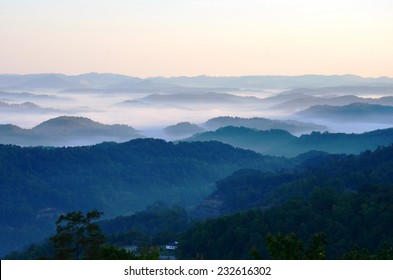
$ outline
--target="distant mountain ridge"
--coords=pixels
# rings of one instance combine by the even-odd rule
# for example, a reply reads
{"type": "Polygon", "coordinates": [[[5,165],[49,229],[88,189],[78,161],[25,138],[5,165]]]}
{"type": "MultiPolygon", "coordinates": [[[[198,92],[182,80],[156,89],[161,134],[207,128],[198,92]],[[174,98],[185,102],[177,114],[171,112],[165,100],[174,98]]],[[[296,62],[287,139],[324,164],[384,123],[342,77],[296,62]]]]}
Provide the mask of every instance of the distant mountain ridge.
{"type": "Polygon", "coordinates": [[[192,87],[228,87],[248,89],[290,88],[305,87],[327,87],[355,85],[393,84],[393,79],[388,77],[372,78],[365,78],[354,75],[312,75],[290,76],[248,76],[226,77],[216,77],[201,75],[203,76],[191,77],[177,77],[165,78],[163,77],[151,78],[155,81],[159,81],[170,82],[181,86],[192,87]]]}
{"type": "Polygon", "coordinates": [[[105,125],[91,120],[87,118],[79,117],[62,116],[44,122],[31,129],[22,129],[16,126],[8,125],[0,125],[0,144],[11,144],[25,146],[74,146],[94,144],[100,143],[106,141],[124,142],[132,139],[144,137],[131,127],[124,125],[105,125]]]}
{"type": "Polygon", "coordinates": [[[356,154],[368,149],[373,150],[380,146],[386,146],[393,143],[393,128],[373,131],[360,134],[328,133],[315,132],[297,137],[283,130],[266,130],[264,131],[242,127],[224,127],[214,131],[199,133],[183,141],[219,141],[240,148],[252,150],[259,153],[275,156],[279,156],[294,157],[300,154],[313,150],[337,154],[339,153],[352,154],[356,154]]]}
{"type": "Polygon", "coordinates": [[[174,125],[171,125],[165,128],[164,127],[164,132],[165,132],[169,135],[177,136],[192,135],[204,131],[204,129],[198,125],[187,122],[181,122],[174,125]]]}
{"type": "Polygon", "coordinates": [[[11,74],[0,75],[0,89],[11,89],[18,90],[29,89],[33,90],[44,89],[70,90],[75,89],[125,89],[142,88],[146,89],[161,88],[165,87],[170,88],[174,87],[199,88],[226,88],[249,89],[289,88],[308,87],[316,88],[314,87],[358,86],[393,85],[393,79],[388,77],[374,78],[365,78],[353,75],[333,75],[329,76],[319,75],[287,76],[255,76],[221,77],[200,76],[192,77],[156,77],[143,79],[129,76],[107,73],[89,73],[73,76],[61,74],[49,73],[42,74],[16,75],[11,74]]]}
{"type": "Polygon", "coordinates": [[[328,120],[333,122],[337,121],[342,122],[370,122],[389,123],[393,123],[393,106],[388,106],[376,104],[360,103],[353,103],[348,105],[342,106],[316,105],[295,114],[298,117],[328,120]]]}
{"type": "Polygon", "coordinates": [[[46,108],[39,106],[36,104],[31,102],[15,103],[1,102],[0,100],[0,106],[1,112],[6,113],[28,114],[30,113],[34,114],[41,113],[58,113],[62,112],[61,110],[50,108],[46,108]]]}
{"type": "Polygon", "coordinates": [[[141,105],[144,106],[157,106],[162,107],[181,106],[185,108],[194,108],[198,105],[204,105],[227,106],[225,105],[234,106],[254,106],[262,103],[263,100],[259,98],[251,96],[239,96],[231,94],[226,93],[212,92],[201,92],[196,94],[186,92],[184,93],[162,94],[151,94],[141,98],[130,100],[125,101],[119,104],[125,106],[141,105]]]}
{"type": "Polygon", "coordinates": [[[25,102],[33,102],[39,100],[57,100],[57,101],[61,99],[64,100],[68,100],[64,97],[60,97],[52,95],[40,94],[35,94],[27,92],[8,92],[0,91],[0,100],[4,100],[6,99],[12,101],[19,101],[23,100],[25,102]]]}
{"type": "MultiPolygon", "coordinates": [[[[308,95],[293,93],[295,94],[282,94],[277,96],[264,99],[266,101],[271,102],[274,100],[279,100],[280,96],[283,101],[270,107],[271,109],[278,110],[284,110],[290,112],[295,112],[307,109],[312,106],[320,105],[341,106],[345,106],[350,105],[354,103],[360,103],[378,105],[382,105],[393,106],[393,96],[386,96],[378,98],[365,98],[353,95],[347,95],[327,97],[320,97],[308,95]]],[[[393,87],[392,89],[392,95],[393,93],[393,87]]]]}
{"type": "Polygon", "coordinates": [[[222,127],[231,126],[252,128],[260,130],[264,130],[277,129],[285,130],[291,133],[297,134],[302,133],[309,133],[313,131],[327,131],[330,129],[328,127],[311,123],[297,121],[291,120],[274,120],[260,117],[246,118],[235,117],[225,116],[220,117],[212,118],[201,125],[211,130],[215,130],[222,127]]]}

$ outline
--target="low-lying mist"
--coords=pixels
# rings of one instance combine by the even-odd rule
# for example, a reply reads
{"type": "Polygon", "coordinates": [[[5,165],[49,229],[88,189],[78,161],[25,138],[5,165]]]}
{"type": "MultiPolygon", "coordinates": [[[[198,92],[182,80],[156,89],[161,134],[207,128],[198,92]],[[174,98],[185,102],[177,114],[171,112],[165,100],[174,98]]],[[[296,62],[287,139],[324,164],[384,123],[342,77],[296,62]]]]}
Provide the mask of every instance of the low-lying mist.
{"type": "MultiPolygon", "coordinates": [[[[315,89],[315,96],[310,89],[286,90],[233,90],[212,92],[201,89],[193,91],[164,92],[136,91],[127,93],[114,91],[107,93],[88,91],[73,92],[39,91],[20,94],[15,93],[4,95],[8,97],[2,101],[5,105],[9,104],[20,105],[27,101],[37,107],[31,108],[19,108],[15,106],[2,113],[0,124],[12,124],[24,128],[29,129],[47,120],[61,116],[80,116],[105,124],[124,124],[134,127],[142,136],[175,140],[180,139],[163,132],[165,127],[182,122],[188,122],[201,125],[209,119],[221,116],[228,116],[246,118],[254,117],[281,120],[294,120],[326,126],[330,132],[360,133],[373,130],[387,128],[393,126],[390,122],[376,119],[368,121],[346,122],[297,115],[299,110],[287,104],[323,103],[327,100],[340,104],[341,99],[333,100],[334,96],[328,91],[327,99],[321,98],[321,90],[315,89]]],[[[377,100],[380,95],[373,96],[374,99],[363,99],[367,102],[386,104],[390,105],[393,101],[385,94],[385,99],[377,100]]],[[[308,106],[302,105],[302,109],[308,106]]],[[[361,98],[366,98],[360,94],[361,98]]]]}

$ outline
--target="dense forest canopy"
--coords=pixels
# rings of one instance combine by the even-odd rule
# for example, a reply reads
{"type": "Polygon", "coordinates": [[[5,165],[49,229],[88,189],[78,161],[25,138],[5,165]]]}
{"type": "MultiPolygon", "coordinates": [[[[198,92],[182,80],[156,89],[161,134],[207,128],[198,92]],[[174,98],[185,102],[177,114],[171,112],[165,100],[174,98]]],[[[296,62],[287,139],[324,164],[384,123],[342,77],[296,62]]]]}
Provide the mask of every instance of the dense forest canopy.
{"type": "Polygon", "coordinates": [[[60,148],[41,147],[29,148],[7,145],[0,145],[0,195],[1,199],[0,210],[1,253],[5,253],[16,246],[39,239],[48,234],[53,228],[53,223],[57,216],[68,211],[87,211],[91,209],[99,209],[105,213],[107,218],[133,213],[158,200],[168,203],[177,203],[186,207],[197,204],[214,189],[214,182],[241,168],[254,168],[266,170],[279,169],[288,165],[285,160],[261,155],[253,152],[234,148],[228,145],[217,142],[193,143],[173,143],[152,139],[138,139],[119,144],[107,143],[91,146],[60,148]]]}
{"type": "Polygon", "coordinates": [[[326,258],[332,259],[341,258],[389,258],[393,258],[393,241],[391,233],[393,229],[393,145],[385,148],[380,148],[373,152],[367,151],[357,156],[334,155],[330,156],[322,155],[320,161],[306,162],[294,172],[263,172],[256,170],[245,170],[236,172],[225,179],[217,182],[217,189],[207,200],[214,200],[215,204],[204,203],[199,211],[207,212],[203,207],[216,207],[214,214],[221,217],[198,224],[185,233],[180,240],[179,257],[187,259],[202,255],[208,259],[250,259],[250,252],[256,250],[264,258],[272,257],[266,246],[266,235],[271,234],[296,235],[295,242],[298,238],[306,243],[311,242],[314,235],[323,234],[326,238],[326,258]]]}
{"type": "MultiPolygon", "coordinates": [[[[156,203],[137,213],[99,222],[105,236],[106,242],[111,246],[158,246],[176,240],[180,241],[176,257],[183,259],[201,258],[208,259],[249,259],[253,258],[280,259],[393,259],[392,221],[393,217],[393,145],[372,152],[366,151],[359,155],[331,155],[315,152],[310,155],[303,155],[303,163],[289,169],[266,171],[248,168],[237,171],[216,182],[216,190],[198,206],[192,209],[156,203]],[[217,217],[198,221],[201,217],[198,212],[209,206],[217,208],[215,213],[217,217]],[[214,199],[216,203],[205,203],[214,199]]],[[[41,246],[32,246],[23,254],[12,253],[9,258],[36,258],[41,254],[50,254],[51,247],[45,249],[45,244],[41,246]]],[[[105,248],[118,255],[124,251],[117,251],[111,247],[105,248]]]]}

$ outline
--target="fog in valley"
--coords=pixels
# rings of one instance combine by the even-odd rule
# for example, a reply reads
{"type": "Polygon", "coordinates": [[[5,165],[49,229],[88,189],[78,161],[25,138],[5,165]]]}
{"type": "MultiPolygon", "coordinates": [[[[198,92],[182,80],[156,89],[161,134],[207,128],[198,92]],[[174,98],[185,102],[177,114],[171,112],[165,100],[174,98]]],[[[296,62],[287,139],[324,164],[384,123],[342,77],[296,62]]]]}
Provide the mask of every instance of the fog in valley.
{"type": "MultiPolygon", "coordinates": [[[[93,121],[108,125],[119,124],[127,125],[137,130],[140,136],[176,140],[192,135],[189,133],[171,134],[164,130],[168,126],[184,122],[195,124],[209,131],[203,124],[210,119],[225,116],[245,118],[265,118],[275,120],[291,120],[325,126],[329,132],[359,133],[391,127],[389,106],[393,106],[393,81],[389,79],[366,79],[358,77],[351,79],[352,76],[329,76],[269,77],[254,77],[216,78],[212,77],[176,78],[160,78],[142,79],[110,74],[93,74],[70,76],[52,74],[30,75],[2,75],[0,82],[0,97],[1,125],[11,124],[24,129],[30,129],[45,121],[61,116],[75,116],[88,118],[93,121]],[[368,104],[367,108],[359,108],[351,104],[368,104]],[[333,109],[345,108],[337,112],[333,109]]],[[[298,131],[298,135],[312,131],[298,131]]]]}
{"type": "MultiPolygon", "coordinates": [[[[193,216],[203,219],[221,215],[216,199],[217,182],[234,172],[229,179],[243,176],[241,170],[259,169],[251,172],[275,172],[284,168],[295,168],[299,164],[323,160],[330,155],[358,155],[367,150],[374,151],[379,147],[392,145],[393,137],[393,79],[370,79],[353,76],[245,77],[204,77],[152,78],[142,79],[111,74],[91,74],[73,76],[54,74],[24,75],[0,75],[0,143],[2,148],[3,168],[2,179],[6,183],[3,194],[12,204],[3,206],[5,225],[1,229],[5,237],[0,256],[32,242],[37,242],[50,233],[56,216],[71,209],[103,209],[108,219],[121,215],[130,215],[160,201],[168,192],[172,194],[164,203],[180,205],[193,216]],[[29,213],[30,225],[26,230],[23,225],[26,218],[24,213],[29,213]],[[13,195],[15,189],[23,195],[13,195]],[[47,147],[75,147],[53,149],[47,147]],[[27,196],[34,190],[33,198],[27,196]],[[36,147],[22,149],[18,147],[36,147]]],[[[252,190],[250,197],[257,197],[252,190]]]]}

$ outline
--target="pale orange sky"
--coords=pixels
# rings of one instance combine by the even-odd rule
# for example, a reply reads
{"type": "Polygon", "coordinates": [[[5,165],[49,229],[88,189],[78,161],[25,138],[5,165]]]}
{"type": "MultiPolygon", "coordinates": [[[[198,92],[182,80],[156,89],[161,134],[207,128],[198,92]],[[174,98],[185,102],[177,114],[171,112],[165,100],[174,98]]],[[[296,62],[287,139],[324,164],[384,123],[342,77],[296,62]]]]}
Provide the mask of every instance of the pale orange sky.
{"type": "Polygon", "coordinates": [[[42,73],[52,72],[70,74],[90,72],[110,72],[142,77],[153,76],[191,76],[204,74],[217,76],[262,75],[341,74],[355,74],[367,77],[393,76],[393,0],[332,0],[328,1],[308,0],[90,0],[34,0],[3,0],[0,4],[0,73],[42,73]]]}

